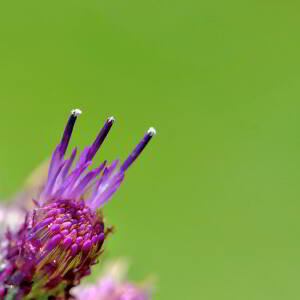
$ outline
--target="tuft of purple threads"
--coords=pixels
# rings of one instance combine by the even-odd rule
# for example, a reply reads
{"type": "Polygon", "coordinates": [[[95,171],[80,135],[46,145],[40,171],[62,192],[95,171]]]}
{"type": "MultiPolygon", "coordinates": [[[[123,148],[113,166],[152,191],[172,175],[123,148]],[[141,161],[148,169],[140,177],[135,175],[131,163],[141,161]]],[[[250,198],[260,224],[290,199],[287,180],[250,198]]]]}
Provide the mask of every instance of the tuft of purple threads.
{"type": "Polygon", "coordinates": [[[78,199],[88,192],[92,192],[91,196],[87,199],[86,204],[93,210],[102,206],[109,200],[119,187],[124,179],[124,175],[127,170],[139,156],[151,139],[156,133],[155,129],[151,127],[137,146],[120,167],[118,169],[119,160],[115,160],[112,164],[107,166],[105,161],[97,168],[87,173],[85,173],[95,155],[103,143],[115,121],[114,117],[108,118],[92,145],[85,148],[72,171],[71,166],[76,154],[76,149],[74,149],[69,159],[63,160],[76,120],[81,111],[79,110],[73,110],[69,119],[60,143],[57,147],[53,154],[48,176],[48,181],[42,194],[41,201],[46,202],[53,198],[68,199],[78,199]]]}

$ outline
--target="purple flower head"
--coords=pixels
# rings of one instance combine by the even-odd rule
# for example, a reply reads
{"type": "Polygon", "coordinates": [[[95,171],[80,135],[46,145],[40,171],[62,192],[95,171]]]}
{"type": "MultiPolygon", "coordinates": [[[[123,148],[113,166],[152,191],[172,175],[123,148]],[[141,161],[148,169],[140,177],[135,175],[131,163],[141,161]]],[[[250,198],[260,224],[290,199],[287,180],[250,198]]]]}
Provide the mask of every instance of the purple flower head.
{"type": "Polygon", "coordinates": [[[152,127],[121,166],[119,166],[119,160],[115,160],[109,166],[105,160],[100,166],[89,171],[88,167],[107,136],[115,120],[113,117],[107,119],[92,145],[86,147],[80,155],[79,159],[75,164],[76,148],[72,151],[70,157],[64,158],[77,117],[82,113],[77,109],[72,111],[64,131],[62,138],[53,153],[48,172],[48,177],[38,198],[34,200],[36,208],[29,212],[24,223],[16,233],[9,232],[5,235],[8,242],[5,253],[5,267],[0,274],[0,295],[10,294],[10,297],[18,299],[24,298],[29,299],[38,298],[41,294],[45,297],[60,297],[63,293],[66,297],[69,289],[73,286],[77,285],[82,277],[89,274],[91,265],[95,264],[102,250],[102,245],[111,228],[105,226],[100,208],[109,200],[123,182],[125,172],[138,157],[156,132],[152,127]],[[11,296],[12,292],[16,296],[11,296]]]}
{"type": "Polygon", "coordinates": [[[127,265],[124,261],[118,260],[113,263],[107,266],[105,271],[103,275],[98,278],[96,283],[87,285],[81,285],[71,290],[71,294],[78,300],[149,300],[151,295],[152,285],[150,282],[144,282],[138,285],[137,283],[130,282],[126,279],[127,265]]]}

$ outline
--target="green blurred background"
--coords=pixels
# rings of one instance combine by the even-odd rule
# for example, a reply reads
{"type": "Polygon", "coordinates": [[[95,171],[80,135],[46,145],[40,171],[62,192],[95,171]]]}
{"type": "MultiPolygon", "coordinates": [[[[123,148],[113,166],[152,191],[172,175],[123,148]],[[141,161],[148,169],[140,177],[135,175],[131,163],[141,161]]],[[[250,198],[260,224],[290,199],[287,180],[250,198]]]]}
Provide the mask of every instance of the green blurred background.
{"type": "Polygon", "coordinates": [[[23,182],[32,169],[49,156],[60,137],[70,110],[79,107],[84,111],[76,126],[71,145],[83,147],[92,141],[108,116],[114,115],[117,121],[107,141],[96,159],[96,164],[104,159],[125,158],[149,127],[155,126],[158,133],[142,156],[128,173],[125,184],[105,209],[108,222],[117,225],[117,231],[106,245],[106,258],[128,257],[132,263],[130,278],[138,281],[154,273],[157,278],[156,300],[202,299],[211,300],[257,300],[300,299],[300,218],[300,119],[299,2],[262,0],[246,1],[195,1],[191,0],[117,1],[90,0],[82,1],[1,1],[0,8],[0,101],[1,105],[0,132],[0,195],[4,199],[22,187],[23,182]]]}

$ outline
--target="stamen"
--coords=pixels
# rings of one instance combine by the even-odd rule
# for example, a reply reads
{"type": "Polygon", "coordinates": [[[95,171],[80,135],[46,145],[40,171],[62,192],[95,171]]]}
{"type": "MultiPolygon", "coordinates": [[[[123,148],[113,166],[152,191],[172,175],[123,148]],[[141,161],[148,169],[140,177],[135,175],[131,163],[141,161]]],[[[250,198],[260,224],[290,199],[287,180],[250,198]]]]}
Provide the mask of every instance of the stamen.
{"type": "Polygon", "coordinates": [[[73,110],[72,110],[60,142],[53,153],[48,173],[48,181],[52,180],[52,178],[57,170],[63,158],[68,146],[72,133],[77,117],[81,112],[79,109],[75,109],[73,110]]]}
{"type": "Polygon", "coordinates": [[[115,118],[113,117],[109,117],[111,118],[108,118],[103,127],[100,131],[96,139],[90,148],[88,154],[86,155],[85,162],[87,162],[93,159],[93,158],[99,149],[105,139],[111,128],[115,120],[115,118]]]}
{"type": "Polygon", "coordinates": [[[72,110],[68,122],[66,126],[59,146],[59,150],[61,157],[63,157],[67,149],[72,133],[77,117],[82,113],[81,110],[77,109],[73,109],[75,110],[72,110]]]}
{"type": "Polygon", "coordinates": [[[136,147],[133,151],[124,162],[122,166],[120,167],[120,171],[121,171],[125,172],[132,164],[138,157],[144,149],[151,139],[156,133],[156,130],[152,127],[150,127],[147,133],[141,141],[136,147]]]}

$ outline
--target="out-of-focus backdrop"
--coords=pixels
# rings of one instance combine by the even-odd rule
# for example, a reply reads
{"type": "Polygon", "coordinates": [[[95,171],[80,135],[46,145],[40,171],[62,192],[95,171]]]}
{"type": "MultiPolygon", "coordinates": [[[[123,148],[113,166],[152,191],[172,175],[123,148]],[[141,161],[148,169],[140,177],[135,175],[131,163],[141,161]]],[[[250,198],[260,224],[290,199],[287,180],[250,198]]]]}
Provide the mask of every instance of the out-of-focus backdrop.
{"type": "Polygon", "coordinates": [[[84,111],[78,122],[70,145],[82,148],[92,142],[107,117],[114,115],[118,120],[94,163],[98,164],[104,159],[125,158],[149,127],[154,125],[159,133],[129,172],[125,184],[105,209],[107,221],[117,226],[117,231],[106,245],[106,258],[127,257],[133,262],[129,278],[139,280],[153,274],[157,277],[155,300],[205,299],[210,300],[262,300],[299,299],[300,257],[300,71],[299,3],[293,1],[235,1],[175,1],[166,0],[148,1],[58,0],[50,1],[1,1],[0,8],[0,100],[1,104],[0,131],[0,196],[4,199],[21,189],[23,182],[29,173],[50,155],[60,137],[70,110],[78,107],[84,111]]]}

